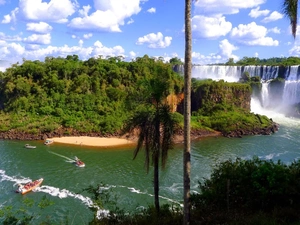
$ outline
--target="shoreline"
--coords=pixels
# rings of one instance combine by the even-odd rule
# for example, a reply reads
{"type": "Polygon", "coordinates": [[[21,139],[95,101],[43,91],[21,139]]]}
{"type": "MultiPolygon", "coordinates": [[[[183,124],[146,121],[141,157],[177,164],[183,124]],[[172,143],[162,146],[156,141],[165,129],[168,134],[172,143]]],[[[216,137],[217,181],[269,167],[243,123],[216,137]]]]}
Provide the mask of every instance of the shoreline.
{"type": "MultiPolygon", "coordinates": [[[[84,146],[97,147],[114,147],[130,145],[136,145],[137,143],[138,138],[133,136],[129,138],[112,136],[113,137],[107,137],[79,136],[60,136],[62,137],[57,137],[47,138],[47,140],[52,140],[54,144],[55,143],[67,144],[84,146]]],[[[218,132],[207,132],[209,133],[203,132],[205,133],[199,133],[191,135],[191,141],[194,140],[198,140],[202,138],[217,137],[223,136],[218,132]]],[[[184,140],[183,135],[175,135],[174,138],[174,144],[179,144],[183,143],[184,140]]]]}
{"type": "Polygon", "coordinates": [[[66,136],[64,137],[59,137],[47,138],[47,140],[52,140],[54,144],[55,143],[67,144],[84,146],[101,147],[112,147],[117,146],[132,145],[136,143],[135,141],[129,140],[124,138],[108,137],[110,138],[100,137],[80,136],[66,136]]]}

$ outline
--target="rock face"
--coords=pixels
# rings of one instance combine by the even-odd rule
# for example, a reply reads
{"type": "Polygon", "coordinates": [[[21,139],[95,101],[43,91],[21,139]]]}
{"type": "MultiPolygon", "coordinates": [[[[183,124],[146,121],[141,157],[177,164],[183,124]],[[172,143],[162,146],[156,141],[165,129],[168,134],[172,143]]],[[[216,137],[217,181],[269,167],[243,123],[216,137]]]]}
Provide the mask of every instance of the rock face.
{"type": "MultiPolygon", "coordinates": [[[[220,81],[218,82],[212,81],[214,82],[204,83],[195,90],[191,91],[191,108],[192,112],[197,111],[202,108],[206,110],[212,110],[220,105],[234,106],[240,108],[250,111],[251,97],[252,92],[251,90],[251,86],[247,84],[235,83],[229,83],[220,81]]],[[[183,114],[183,97],[177,108],[177,112],[183,114]]]]}
{"type": "Polygon", "coordinates": [[[56,131],[43,133],[33,134],[22,132],[14,130],[10,130],[6,132],[0,132],[0,139],[11,140],[45,140],[48,138],[58,137],[67,136],[81,136],[100,137],[111,137],[118,136],[118,134],[111,134],[103,135],[99,133],[94,132],[86,133],[79,132],[75,130],[67,128],[62,128],[62,127],[57,130],[56,131]]]}

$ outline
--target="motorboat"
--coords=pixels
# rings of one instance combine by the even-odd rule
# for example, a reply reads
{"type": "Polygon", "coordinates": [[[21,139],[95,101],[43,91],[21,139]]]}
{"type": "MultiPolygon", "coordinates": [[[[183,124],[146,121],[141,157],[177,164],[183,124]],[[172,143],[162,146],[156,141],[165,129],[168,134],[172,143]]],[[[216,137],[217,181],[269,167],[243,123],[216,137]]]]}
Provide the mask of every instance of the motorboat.
{"type": "Polygon", "coordinates": [[[25,144],[25,146],[23,147],[30,149],[35,149],[37,147],[29,144],[25,144]]]}
{"type": "Polygon", "coordinates": [[[85,163],[81,161],[78,157],[75,156],[74,158],[75,162],[75,165],[79,167],[85,167],[85,163]]]}
{"type": "Polygon", "coordinates": [[[44,143],[45,145],[49,145],[53,143],[55,141],[47,139],[44,143]]]}
{"type": "Polygon", "coordinates": [[[43,178],[40,178],[40,179],[30,182],[29,182],[25,184],[18,184],[18,189],[15,191],[18,193],[25,194],[31,191],[40,186],[43,181],[43,178]]]}

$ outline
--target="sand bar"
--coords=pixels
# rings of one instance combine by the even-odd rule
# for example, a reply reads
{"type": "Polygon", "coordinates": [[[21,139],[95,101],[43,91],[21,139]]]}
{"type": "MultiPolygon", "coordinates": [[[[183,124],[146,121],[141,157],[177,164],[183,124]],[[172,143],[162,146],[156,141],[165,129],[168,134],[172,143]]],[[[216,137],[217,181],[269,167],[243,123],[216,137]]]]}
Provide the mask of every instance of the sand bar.
{"type": "Polygon", "coordinates": [[[46,140],[53,140],[55,144],[56,143],[70,144],[88,146],[102,147],[115,146],[131,144],[134,144],[135,142],[122,138],[109,138],[99,137],[79,136],[73,136],[71,137],[64,137],[50,138],[46,140]]]}

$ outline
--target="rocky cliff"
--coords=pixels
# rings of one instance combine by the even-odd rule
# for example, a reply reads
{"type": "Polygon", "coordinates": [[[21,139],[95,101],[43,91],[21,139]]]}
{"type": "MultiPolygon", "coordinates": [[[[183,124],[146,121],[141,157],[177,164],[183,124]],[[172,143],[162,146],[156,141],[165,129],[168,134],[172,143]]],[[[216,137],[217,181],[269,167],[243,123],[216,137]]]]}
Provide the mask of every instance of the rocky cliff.
{"type": "MultiPolygon", "coordinates": [[[[250,112],[251,96],[252,91],[250,85],[248,84],[234,83],[230,83],[222,81],[216,82],[218,81],[211,81],[207,82],[200,82],[198,86],[192,90],[191,95],[191,111],[197,111],[200,109],[207,111],[212,111],[215,109],[220,108],[220,106],[227,106],[224,108],[229,108],[233,106],[244,109],[250,112]]],[[[183,98],[181,95],[181,101],[177,107],[177,112],[183,113],[183,98]]]]}

